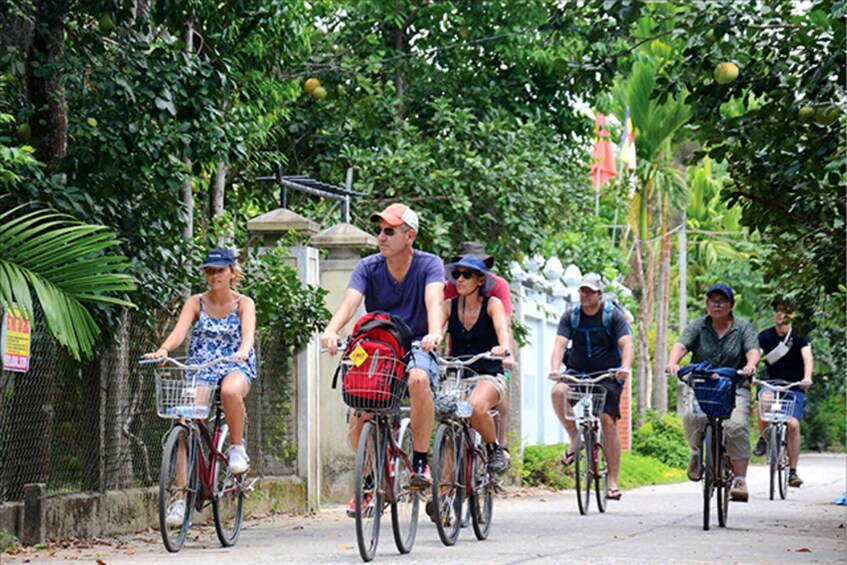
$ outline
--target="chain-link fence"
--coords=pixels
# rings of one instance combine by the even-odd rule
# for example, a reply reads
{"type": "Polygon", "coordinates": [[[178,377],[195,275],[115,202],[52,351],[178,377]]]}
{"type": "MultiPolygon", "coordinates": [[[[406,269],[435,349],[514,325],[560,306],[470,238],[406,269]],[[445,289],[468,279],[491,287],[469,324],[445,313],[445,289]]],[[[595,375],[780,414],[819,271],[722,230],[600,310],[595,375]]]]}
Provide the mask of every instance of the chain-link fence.
{"type": "MultiPolygon", "coordinates": [[[[124,313],[116,333],[113,346],[100,352],[91,361],[77,362],[45,331],[40,315],[36,315],[32,325],[31,360],[27,373],[0,372],[0,502],[22,500],[25,483],[46,483],[50,494],[89,491],[97,492],[158,484],[162,439],[169,429],[172,421],[157,418],[155,406],[155,386],[152,367],[136,362],[143,354],[158,347],[175,320],[161,315],[155,330],[135,321],[132,314],[124,313]]],[[[247,445],[253,474],[291,474],[296,456],[295,382],[293,366],[282,342],[271,332],[258,345],[258,378],[246,400],[248,417],[247,445]]]]}

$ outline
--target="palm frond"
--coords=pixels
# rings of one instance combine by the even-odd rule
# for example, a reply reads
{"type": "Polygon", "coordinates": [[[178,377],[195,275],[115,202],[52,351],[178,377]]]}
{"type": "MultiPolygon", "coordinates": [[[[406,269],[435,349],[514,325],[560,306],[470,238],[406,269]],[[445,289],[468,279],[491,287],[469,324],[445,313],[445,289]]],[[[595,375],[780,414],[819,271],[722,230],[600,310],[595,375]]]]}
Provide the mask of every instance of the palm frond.
{"type": "Polygon", "coordinates": [[[21,206],[0,214],[0,305],[7,309],[15,303],[26,317],[32,318],[35,297],[43,313],[45,327],[77,359],[90,355],[101,332],[85,305],[94,303],[133,307],[131,302],[104,293],[127,292],[134,289],[133,277],[122,272],[130,266],[124,257],[101,254],[119,243],[104,226],[84,224],[70,217],[48,210],[26,211],[27,206],[21,206]]]}

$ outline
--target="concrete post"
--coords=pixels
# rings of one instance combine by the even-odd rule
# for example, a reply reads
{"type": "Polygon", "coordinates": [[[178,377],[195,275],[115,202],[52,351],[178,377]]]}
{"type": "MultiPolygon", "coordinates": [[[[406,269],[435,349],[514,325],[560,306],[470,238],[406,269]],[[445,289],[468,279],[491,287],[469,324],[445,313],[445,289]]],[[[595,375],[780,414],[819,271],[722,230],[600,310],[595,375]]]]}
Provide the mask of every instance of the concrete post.
{"type": "MultiPolygon", "coordinates": [[[[339,383],[335,389],[330,388],[338,362],[338,357],[333,358],[325,354],[320,356],[320,445],[322,486],[321,493],[325,500],[346,503],[353,489],[355,467],[355,456],[348,444],[348,426],[339,383]]],[[[328,256],[321,261],[320,286],[329,293],[325,296],[325,306],[333,313],[340,305],[353,270],[360,259],[362,250],[376,248],[376,238],[350,224],[340,223],[313,237],[309,242],[314,247],[328,250],[328,256]]],[[[355,320],[364,312],[363,308],[341,333],[348,334],[355,320]]]]}
{"type": "MultiPolygon", "coordinates": [[[[307,509],[313,511],[320,508],[320,497],[321,471],[319,446],[320,430],[320,418],[318,361],[319,341],[313,338],[297,356],[297,370],[295,392],[295,407],[297,427],[297,458],[296,465],[297,475],[306,483],[306,497],[307,509]]],[[[253,234],[261,237],[264,247],[274,247],[282,237],[295,230],[305,240],[318,232],[318,224],[285,208],[280,208],[248,221],[248,230],[253,234]]],[[[301,283],[315,285],[319,283],[319,259],[317,249],[299,243],[292,248],[292,264],[297,269],[301,283]]]]}
{"type": "Polygon", "coordinates": [[[24,485],[24,508],[23,525],[21,533],[21,542],[27,546],[31,546],[44,543],[46,536],[45,524],[46,520],[46,498],[47,488],[45,483],[29,483],[24,485]]]}

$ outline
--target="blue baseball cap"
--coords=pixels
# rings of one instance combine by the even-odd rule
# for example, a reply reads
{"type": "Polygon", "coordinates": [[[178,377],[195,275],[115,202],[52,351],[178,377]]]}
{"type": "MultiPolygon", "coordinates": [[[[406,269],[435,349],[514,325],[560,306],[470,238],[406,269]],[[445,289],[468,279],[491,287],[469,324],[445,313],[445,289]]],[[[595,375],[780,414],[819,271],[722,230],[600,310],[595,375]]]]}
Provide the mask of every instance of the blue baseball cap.
{"type": "Polygon", "coordinates": [[[708,290],[706,294],[707,296],[714,292],[719,292],[723,294],[734,304],[734,294],[732,290],[729,286],[722,283],[718,283],[711,286],[708,290]]]}
{"type": "Polygon", "coordinates": [[[208,252],[203,262],[202,267],[224,267],[236,264],[236,259],[234,255],[230,250],[223,248],[215,248],[208,252]]]}

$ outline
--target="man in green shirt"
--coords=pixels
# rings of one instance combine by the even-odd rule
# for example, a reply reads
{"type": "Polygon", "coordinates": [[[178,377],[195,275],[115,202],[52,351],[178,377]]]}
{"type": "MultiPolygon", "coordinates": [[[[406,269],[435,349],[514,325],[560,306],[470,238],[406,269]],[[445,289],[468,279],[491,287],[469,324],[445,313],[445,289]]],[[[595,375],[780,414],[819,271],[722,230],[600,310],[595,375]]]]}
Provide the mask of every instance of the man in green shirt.
{"type": "MultiPolygon", "coordinates": [[[[688,325],[679,339],[673,346],[668,359],[667,371],[674,376],[678,375],[680,361],[688,352],[692,353],[691,363],[709,362],[716,367],[728,367],[742,370],[748,376],[754,372],[761,356],[756,332],[749,322],[733,315],[734,295],[730,286],[718,283],[709,288],[706,300],[707,314],[688,325]]],[[[736,387],[736,405],[724,426],[725,442],[731,465],[735,477],[731,490],[731,500],[747,502],[749,496],[746,484],[746,472],[750,458],[749,435],[749,424],[751,394],[749,381],[736,387]]],[[[687,440],[692,448],[688,468],[688,477],[693,481],[699,480],[699,446],[705,419],[686,411],[682,418],[687,440]]],[[[686,403],[690,406],[692,392],[688,389],[686,403]]]]}

